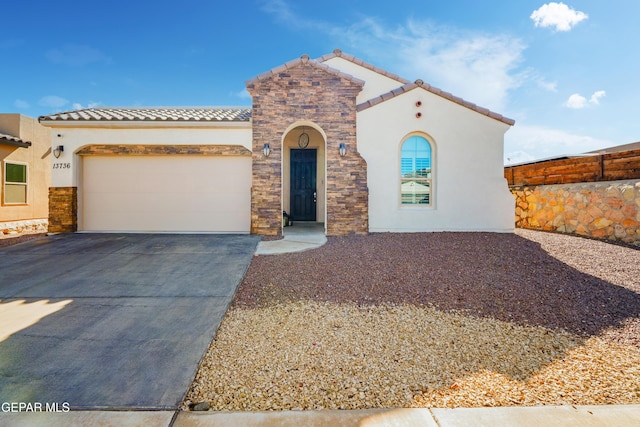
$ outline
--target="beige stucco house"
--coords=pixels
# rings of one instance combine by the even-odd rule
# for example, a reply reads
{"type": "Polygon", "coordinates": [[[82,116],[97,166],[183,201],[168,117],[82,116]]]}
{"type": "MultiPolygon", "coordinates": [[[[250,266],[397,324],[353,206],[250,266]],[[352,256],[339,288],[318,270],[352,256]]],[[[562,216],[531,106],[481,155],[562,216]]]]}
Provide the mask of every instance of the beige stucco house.
{"type": "Polygon", "coordinates": [[[513,200],[503,175],[503,139],[513,120],[467,102],[420,81],[411,82],[337,50],[314,61],[305,55],[245,82],[253,101],[252,108],[93,108],[40,117],[40,122],[52,130],[52,146],[60,156],[53,160],[49,231],[206,232],[276,235],[281,233],[283,209],[297,221],[323,222],[327,235],[376,232],[462,231],[513,231],[513,200]]]}
{"type": "Polygon", "coordinates": [[[40,125],[36,119],[18,114],[0,114],[0,144],[1,180],[0,193],[0,239],[11,238],[27,234],[47,233],[48,213],[48,195],[51,179],[50,156],[50,130],[40,125]]]}

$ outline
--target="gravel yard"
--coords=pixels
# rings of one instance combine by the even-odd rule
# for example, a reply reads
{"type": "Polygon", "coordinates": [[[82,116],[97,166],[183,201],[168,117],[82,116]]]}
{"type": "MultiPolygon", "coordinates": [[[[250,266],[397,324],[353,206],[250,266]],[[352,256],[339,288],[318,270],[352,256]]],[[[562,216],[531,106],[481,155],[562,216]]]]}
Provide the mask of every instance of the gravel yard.
{"type": "Polygon", "coordinates": [[[243,411],[334,408],[349,409],[401,407],[459,407],[555,404],[613,404],[640,403],[640,250],[576,237],[517,229],[516,234],[460,233],[373,234],[368,236],[331,237],[325,246],[308,252],[255,257],[187,395],[184,406],[206,400],[215,411],[243,411]]]}

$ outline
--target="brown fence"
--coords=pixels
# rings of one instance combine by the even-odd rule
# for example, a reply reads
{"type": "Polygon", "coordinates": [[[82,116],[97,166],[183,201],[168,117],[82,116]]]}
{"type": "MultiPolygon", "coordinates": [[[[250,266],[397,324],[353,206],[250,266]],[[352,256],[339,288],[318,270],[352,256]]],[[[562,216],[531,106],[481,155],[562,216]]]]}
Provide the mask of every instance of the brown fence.
{"type": "Polygon", "coordinates": [[[546,161],[538,163],[505,167],[504,173],[509,185],[534,185],[559,184],[585,182],[610,181],[640,178],[640,149],[613,153],[546,161]]]}

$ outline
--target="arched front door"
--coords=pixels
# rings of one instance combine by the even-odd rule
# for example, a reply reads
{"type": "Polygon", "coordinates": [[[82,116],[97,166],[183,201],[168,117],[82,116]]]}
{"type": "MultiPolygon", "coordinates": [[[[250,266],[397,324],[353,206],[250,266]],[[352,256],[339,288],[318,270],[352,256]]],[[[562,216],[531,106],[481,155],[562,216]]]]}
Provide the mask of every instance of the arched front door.
{"type": "Polygon", "coordinates": [[[316,221],[317,204],[318,192],[316,179],[317,173],[317,149],[291,149],[290,156],[290,215],[294,221],[316,221]]]}

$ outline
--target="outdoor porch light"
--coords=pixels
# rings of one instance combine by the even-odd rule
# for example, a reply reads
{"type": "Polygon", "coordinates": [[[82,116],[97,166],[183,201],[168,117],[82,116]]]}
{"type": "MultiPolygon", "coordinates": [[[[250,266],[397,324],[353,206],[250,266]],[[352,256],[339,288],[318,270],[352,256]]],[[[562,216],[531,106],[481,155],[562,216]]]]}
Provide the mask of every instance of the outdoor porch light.
{"type": "Polygon", "coordinates": [[[339,148],[339,152],[340,156],[344,157],[346,154],[346,145],[344,143],[340,143],[339,148]]]}
{"type": "Polygon", "coordinates": [[[265,157],[269,157],[270,153],[270,147],[269,143],[265,143],[263,147],[263,152],[265,157]]]}
{"type": "Polygon", "coordinates": [[[55,158],[59,158],[61,154],[64,150],[64,148],[62,145],[58,145],[53,151],[53,154],[55,158]]]}

